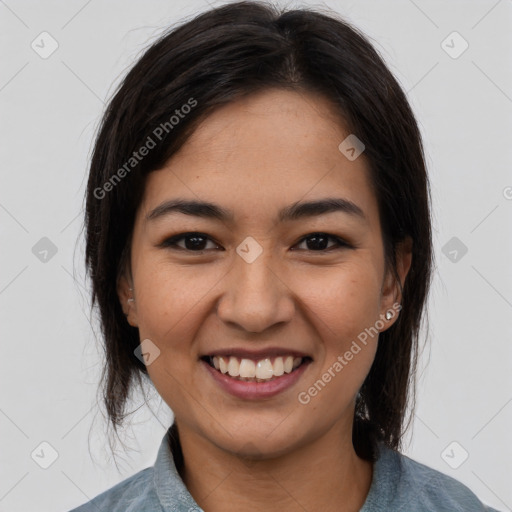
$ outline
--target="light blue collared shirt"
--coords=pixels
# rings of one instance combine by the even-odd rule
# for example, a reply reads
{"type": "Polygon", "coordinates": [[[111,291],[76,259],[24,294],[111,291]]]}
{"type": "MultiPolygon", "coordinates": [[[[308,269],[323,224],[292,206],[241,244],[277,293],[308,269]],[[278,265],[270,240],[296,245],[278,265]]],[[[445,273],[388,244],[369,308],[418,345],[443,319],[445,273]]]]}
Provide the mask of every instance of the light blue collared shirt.
{"type": "MultiPolygon", "coordinates": [[[[374,465],[372,483],[365,502],[360,512],[500,512],[495,509],[484,505],[468,487],[449,476],[413,460],[402,454],[389,448],[383,444],[379,444],[378,458],[374,465]]],[[[154,466],[144,469],[95,497],[95,498],[69,512],[204,512],[193,499],[178,473],[170,449],[167,431],[161,443],[154,466]]]]}

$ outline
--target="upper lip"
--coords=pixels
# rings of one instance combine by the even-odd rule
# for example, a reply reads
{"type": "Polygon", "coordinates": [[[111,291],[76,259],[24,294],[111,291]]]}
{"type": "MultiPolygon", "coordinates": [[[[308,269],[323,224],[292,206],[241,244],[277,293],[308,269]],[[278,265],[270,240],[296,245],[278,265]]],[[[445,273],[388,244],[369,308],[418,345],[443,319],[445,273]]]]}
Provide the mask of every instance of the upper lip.
{"type": "Polygon", "coordinates": [[[222,349],[210,351],[202,356],[200,357],[227,356],[232,356],[241,358],[254,359],[258,360],[268,357],[290,356],[306,358],[307,357],[312,358],[308,354],[294,349],[289,349],[278,347],[270,347],[263,349],[255,350],[251,350],[244,348],[238,348],[234,347],[232,348],[222,349]]]}

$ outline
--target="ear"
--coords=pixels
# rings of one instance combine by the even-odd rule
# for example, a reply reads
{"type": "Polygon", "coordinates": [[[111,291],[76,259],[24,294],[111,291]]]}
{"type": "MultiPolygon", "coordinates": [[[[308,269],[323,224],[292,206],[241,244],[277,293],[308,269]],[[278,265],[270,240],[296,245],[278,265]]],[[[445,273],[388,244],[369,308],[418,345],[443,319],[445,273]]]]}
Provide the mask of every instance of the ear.
{"type": "Polygon", "coordinates": [[[124,271],[119,278],[117,284],[117,293],[121,306],[129,324],[134,327],[138,327],[137,311],[133,289],[133,282],[130,275],[129,277],[126,271],[124,271]]]}
{"type": "Polygon", "coordinates": [[[396,257],[396,268],[399,280],[398,282],[390,267],[386,271],[381,292],[381,317],[387,326],[383,330],[389,328],[397,320],[399,311],[401,309],[402,297],[401,289],[404,286],[406,278],[411,266],[412,260],[412,239],[408,237],[398,244],[395,251],[396,257]],[[385,316],[388,311],[393,315],[388,320],[385,316]]]}

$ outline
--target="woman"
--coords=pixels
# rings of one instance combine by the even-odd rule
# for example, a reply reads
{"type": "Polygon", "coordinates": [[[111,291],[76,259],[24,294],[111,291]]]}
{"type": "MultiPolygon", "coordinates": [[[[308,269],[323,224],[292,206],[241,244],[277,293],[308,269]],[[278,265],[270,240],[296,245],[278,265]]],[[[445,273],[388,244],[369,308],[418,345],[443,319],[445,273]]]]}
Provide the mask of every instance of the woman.
{"type": "Polygon", "coordinates": [[[129,73],[107,108],[96,142],[88,182],[86,217],[87,239],[86,260],[101,318],[106,349],[105,404],[114,430],[122,423],[125,403],[134,380],[149,379],[176,417],[163,441],[155,464],[117,485],[75,511],[326,511],[491,511],[462,483],[401,455],[400,448],[417,355],[418,336],[430,284],[432,256],[428,182],[419,130],[403,91],[366,38],[339,18],[304,9],[280,13],[261,3],[242,2],[210,10],[166,34],[147,51],[129,73]]]}

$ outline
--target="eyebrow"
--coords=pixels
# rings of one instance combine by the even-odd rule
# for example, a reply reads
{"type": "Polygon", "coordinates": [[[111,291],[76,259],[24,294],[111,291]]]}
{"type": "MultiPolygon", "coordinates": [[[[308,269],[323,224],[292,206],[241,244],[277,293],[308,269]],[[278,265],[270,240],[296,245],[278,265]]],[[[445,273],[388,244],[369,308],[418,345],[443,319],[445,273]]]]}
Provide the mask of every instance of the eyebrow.
{"type": "MultiPolygon", "coordinates": [[[[326,198],[307,202],[296,202],[280,210],[278,217],[279,222],[294,221],[305,218],[318,216],[335,212],[340,212],[348,214],[362,220],[366,220],[366,216],[361,208],[350,200],[339,198],[326,198]]],[[[233,222],[234,216],[232,211],[210,202],[177,198],[165,201],[148,213],[145,220],[146,222],[176,213],[180,213],[186,215],[219,220],[225,222],[233,222]]]]}

